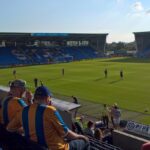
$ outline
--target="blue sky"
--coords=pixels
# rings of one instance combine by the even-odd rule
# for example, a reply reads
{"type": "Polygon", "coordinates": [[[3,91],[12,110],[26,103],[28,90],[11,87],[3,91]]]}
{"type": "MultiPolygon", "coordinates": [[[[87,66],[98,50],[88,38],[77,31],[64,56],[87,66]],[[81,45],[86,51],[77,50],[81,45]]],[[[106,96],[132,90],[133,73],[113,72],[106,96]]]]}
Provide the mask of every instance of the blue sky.
{"type": "Polygon", "coordinates": [[[129,42],[134,40],[133,32],[150,31],[150,0],[0,0],[0,32],[35,32],[70,33],[109,33],[107,38],[107,42],[120,41],[129,42]]]}

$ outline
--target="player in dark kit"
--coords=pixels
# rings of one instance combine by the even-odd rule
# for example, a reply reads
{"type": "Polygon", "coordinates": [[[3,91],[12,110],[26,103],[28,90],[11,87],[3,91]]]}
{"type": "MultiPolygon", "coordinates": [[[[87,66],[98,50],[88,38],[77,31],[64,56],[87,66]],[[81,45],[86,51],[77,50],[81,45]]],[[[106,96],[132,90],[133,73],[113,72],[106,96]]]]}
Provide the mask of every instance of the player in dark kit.
{"type": "Polygon", "coordinates": [[[108,72],[106,68],[104,71],[105,77],[106,79],[107,77],[108,72]]]}
{"type": "Polygon", "coordinates": [[[38,79],[36,78],[34,78],[34,83],[36,89],[38,86],[38,79]]]}
{"type": "Polygon", "coordinates": [[[64,68],[62,68],[62,76],[64,76],[64,68]]]}
{"type": "Polygon", "coordinates": [[[123,79],[123,70],[120,70],[120,78],[123,79]]]}
{"type": "Polygon", "coordinates": [[[16,70],[14,69],[13,71],[13,75],[16,80],[16,70]]]}

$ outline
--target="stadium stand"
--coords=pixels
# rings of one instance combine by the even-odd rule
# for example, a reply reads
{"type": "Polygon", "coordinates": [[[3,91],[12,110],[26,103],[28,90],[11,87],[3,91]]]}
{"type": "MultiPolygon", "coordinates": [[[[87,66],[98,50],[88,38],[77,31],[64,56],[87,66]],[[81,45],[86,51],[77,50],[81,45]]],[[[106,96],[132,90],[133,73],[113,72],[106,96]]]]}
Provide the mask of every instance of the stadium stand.
{"type": "Polygon", "coordinates": [[[83,34],[61,33],[9,33],[5,32],[7,33],[0,33],[0,66],[3,67],[11,66],[16,65],[26,65],[41,64],[56,63],[63,62],[67,62],[85,59],[90,59],[104,56],[105,45],[106,43],[106,38],[108,34],[83,34]]]}
{"type": "Polygon", "coordinates": [[[89,47],[65,47],[49,48],[39,47],[41,48],[33,47],[32,48],[26,47],[18,48],[18,49],[13,47],[11,48],[2,48],[1,46],[0,51],[0,66],[6,67],[4,66],[21,65],[40,64],[52,63],[61,62],[69,62],[75,60],[90,59],[98,57],[95,51],[95,50],[89,47]]]}
{"type": "Polygon", "coordinates": [[[135,39],[136,45],[137,57],[142,58],[149,58],[150,56],[150,43],[149,45],[150,41],[149,38],[150,40],[150,32],[148,31],[146,32],[134,32],[135,39]]]}
{"type": "Polygon", "coordinates": [[[143,58],[149,58],[150,56],[150,48],[147,48],[142,51],[139,51],[137,54],[138,57],[143,58]]]}
{"type": "MultiPolygon", "coordinates": [[[[52,104],[57,108],[58,108],[61,114],[64,119],[64,120],[71,129],[72,120],[71,117],[71,113],[68,113],[69,110],[70,112],[76,108],[80,107],[80,105],[79,104],[75,104],[73,103],[67,102],[57,99],[53,98],[52,100],[52,104]]],[[[90,140],[91,150],[121,150],[121,149],[117,147],[104,142],[101,142],[91,137],[89,137],[90,140]]],[[[8,148],[7,147],[7,142],[10,142],[7,139],[7,135],[6,137],[6,141],[5,139],[2,139],[0,140],[2,143],[0,143],[1,146],[3,146],[4,150],[6,146],[6,150],[10,149],[8,148]],[[2,141],[4,140],[4,142],[2,141]],[[3,143],[4,145],[2,145],[3,143]]],[[[0,87],[1,96],[2,94],[3,96],[0,100],[2,100],[4,96],[5,96],[8,91],[8,88],[6,87],[0,87]]],[[[25,144],[24,147],[27,146],[27,142],[31,143],[31,147],[34,147],[32,148],[39,146],[29,141],[24,141],[24,139],[20,139],[23,144],[25,144]]],[[[14,137],[19,135],[13,135],[12,134],[12,138],[14,136],[14,137]]],[[[41,149],[40,146],[39,149],[41,149]]],[[[1,132],[3,131],[2,129],[1,132]]],[[[10,143],[12,144],[11,141],[10,143]]],[[[30,144],[29,145],[30,147],[30,144]]]]}
{"type": "Polygon", "coordinates": [[[99,141],[94,138],[93,138],[89,136],[88,137],[90,142],[91,150],[122,150],[122,149],[113,145],[107,144],[109,143],[101,142],[99,141]]]}
{"type": "Polygon", "coordinates": [[[0,65],[6,67],[4,66],[19,64],[20,62],[16,57],[15,58],[11,52],[11,48],[0,48],[0,65]]]}

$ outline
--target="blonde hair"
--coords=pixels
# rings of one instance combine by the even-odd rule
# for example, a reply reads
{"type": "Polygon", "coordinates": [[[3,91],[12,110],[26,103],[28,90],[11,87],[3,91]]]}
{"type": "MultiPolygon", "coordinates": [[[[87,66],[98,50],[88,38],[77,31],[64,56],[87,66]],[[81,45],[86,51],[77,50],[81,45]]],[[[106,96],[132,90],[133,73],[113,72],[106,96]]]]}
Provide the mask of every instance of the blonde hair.
{"type": "Polygon", "coordinates": [[[94,137],[98,140],[102,140],[103,136],[101,129],[97,128],[96,128],[94,133],[94,137]]]}

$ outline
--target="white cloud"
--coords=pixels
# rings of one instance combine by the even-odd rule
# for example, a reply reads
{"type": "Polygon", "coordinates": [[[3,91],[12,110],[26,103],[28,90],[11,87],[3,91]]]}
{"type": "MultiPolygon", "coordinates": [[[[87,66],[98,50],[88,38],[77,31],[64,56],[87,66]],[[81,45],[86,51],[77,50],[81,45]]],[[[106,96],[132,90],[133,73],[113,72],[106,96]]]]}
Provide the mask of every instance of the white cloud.
{"type": "Polygon", "coordinates": [[[145,15],[150,15],[150,9],[149,9],[145,12],[147,14],[145,15]]]}
{"type": "Polygon", "coordinates": [[[127,15],[127,16],[132,17],[143,17],[147,15],[147,16],[150,15],[150,9],[146,10],[143,5],[142,2],[138,1],[136,1],[133,5],[132,3],[131,10],[127,15]]]}
{"type": "Polygon", "coordinates": [[[141,2],[137,1],[139,2],[135,2],[133,5],[133,10],[137,12],[143,11],[144,9],[144,8],[141,2]]]}

